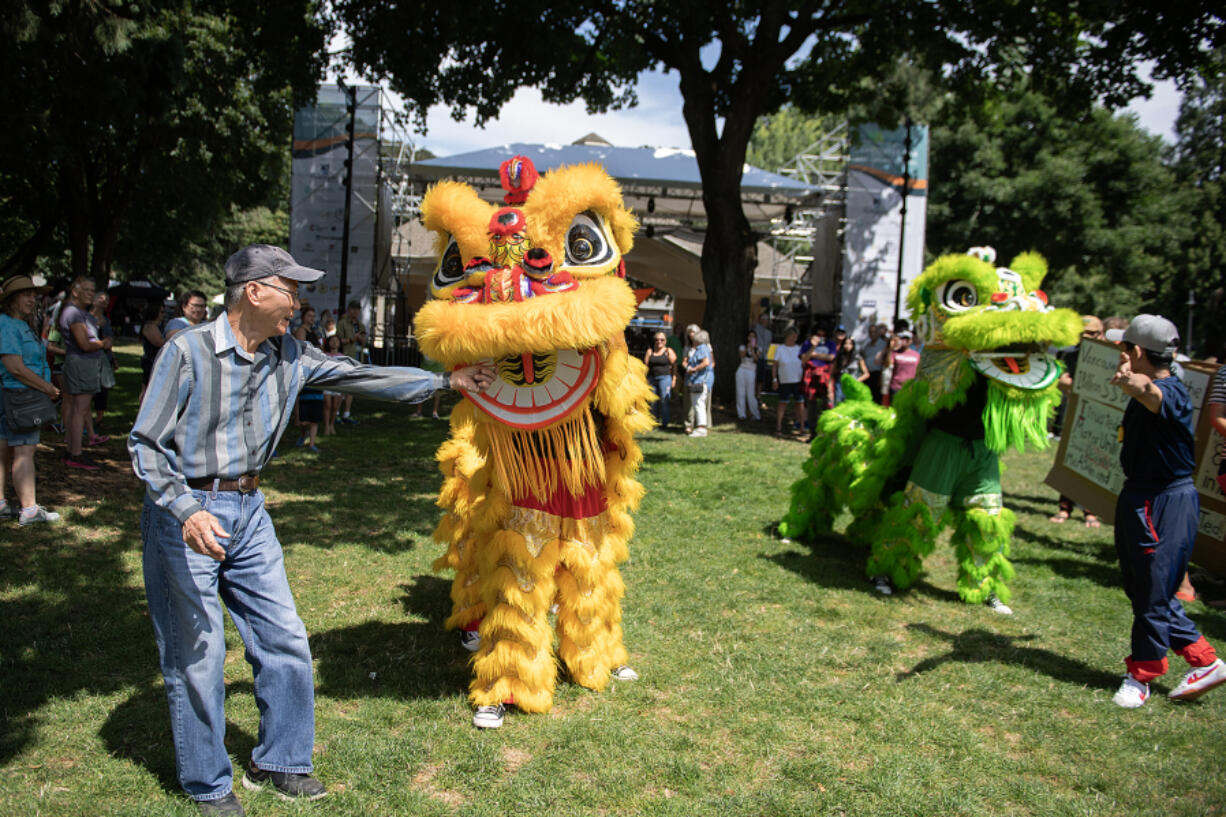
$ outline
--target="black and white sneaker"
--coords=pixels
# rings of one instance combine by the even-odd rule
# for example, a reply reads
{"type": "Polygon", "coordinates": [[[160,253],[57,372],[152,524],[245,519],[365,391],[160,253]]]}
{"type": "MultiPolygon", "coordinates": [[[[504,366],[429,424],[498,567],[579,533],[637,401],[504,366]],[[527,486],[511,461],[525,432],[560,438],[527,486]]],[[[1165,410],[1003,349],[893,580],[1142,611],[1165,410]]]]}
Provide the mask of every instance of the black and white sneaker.
{"type": "Polygon", "coordinates": [[[469,652],[475,652],[480,648],[481,638],[478,630],[466,630],[461,633],[460,643],[462,647],[469,652]]]}
{"type": "Polygon", "coordinates": [[[478,728],[487,729],[500,728],[504,722],[506,711],[506,706],[501,704],[478,707],[472,719],[473,725],[478,728]]]}
{"type": "Polygon", "coordinates": [[[243,775],[243,786],[249,790],[256,791],[263,789],[266,784],[271,785],[278,797],[285,800],[317,800],[327,796],[328,792],[324,784],[309,774],[278,772],[259,769],[254,764],[250,764],[243,775]]]}
{"type": "Polygon", "coordinates": [[[993,593],[985,603],[987,607],[997,613],[1003,615],[1012,615],[1014,610],[1003,602],[993,593]]]}
{"type": "Polygon", "coordinates": [[[245,812],[240,802],[231,791],[223,797],[210,800],[199,800],[195,802],[200,813],[204,817],[246,817],[245,812]]]}
{"type": "Polygon", "coordinates": [[[611,676],[614,680],[623,681],[636,681],[640,679],[639,674],[634,669],[627,665],[620,665],[611,670],[611,676]]]}
{"type": "Polygon", "coordinates": [[[893,587],[888,577],[884,575],[878,575],[871,578],[875,590],[880,594],[888,596],[893,594],[893,587]]]}

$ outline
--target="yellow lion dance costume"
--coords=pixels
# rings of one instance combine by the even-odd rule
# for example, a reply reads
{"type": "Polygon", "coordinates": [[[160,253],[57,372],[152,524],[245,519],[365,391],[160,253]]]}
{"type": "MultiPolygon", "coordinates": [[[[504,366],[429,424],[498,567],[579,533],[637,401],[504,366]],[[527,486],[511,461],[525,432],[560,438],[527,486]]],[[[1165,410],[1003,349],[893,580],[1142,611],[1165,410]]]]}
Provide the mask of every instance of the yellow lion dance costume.
{"type": "Polygon", "coordinates": [[[469,698],[477,708],[475,726],[499,727],[507,703],[532,713],[549,711],[557,674],[549,612],[556,603],[557,657],[575,682],[590,689],[603,690],[612,675],[632,681],[620,623],[624,587],[617,565],[626,559],[634,526],[630,516],[644,492],[634,475],[643,457],[633,435],[652,426],[644,364],[628,355],[623,333],[638,304],[625,278],[624,254],[630,250],[637,222],[623,204],[619,187],[598,165],[566,166],[540,177],[528,159],[516,156],[501,167],[505,207],[484,202],[469,185],[444,181],[427,192],[422,205],[425,226],[437,234],[439,259],[430,287],[432,299],[417,314],[416,329],[423,353],[451,368],[485,362],[496,371],[495,380],[483,394],[467,393],[451,415],[451,436],[436,453],[444,478],[438,504],[446,511],[433,536],[448,548],[434,568],[455,570],[448,629],[480,627],[469,698]]]}

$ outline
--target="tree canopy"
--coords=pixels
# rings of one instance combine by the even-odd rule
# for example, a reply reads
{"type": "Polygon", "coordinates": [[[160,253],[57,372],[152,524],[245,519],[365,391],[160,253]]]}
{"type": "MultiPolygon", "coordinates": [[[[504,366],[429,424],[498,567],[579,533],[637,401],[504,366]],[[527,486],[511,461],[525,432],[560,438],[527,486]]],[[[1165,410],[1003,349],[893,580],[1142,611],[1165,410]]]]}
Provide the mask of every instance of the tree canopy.
{"type": "Polygon", "coordinates": [[[106,279],[115,264],[132,273],[157,274],[189,257],[192,241],[203,240],[231,218],[234,207],[281,206],[285,195],[283,178],[295,99],[310,98],[321,70],[327,29],[314,0],[216,0],[191,3],[119,0],[64,0],[47,4],[21,2],[0,21],[0,65],[7,80],[0,91],[0,198],[5,208],[3,272],[29,271],[37,260],[67,255],[71,274],[106,279]]]}
{"type": "Polygon", "coordinates": [[[1100,98],[1117,105],[1148,90],[1136,68],[1142,59],[1154,59],[1159,75],[1184,79],[1203,65],[1208,47],[1226,39],[1222,16],[1207,2],[1126,5],[1046,0],[1025,4],[995,0],[970,6],[958,0],[813,0],[790,3],[771,0],[755,5],[703,0],[605,0],[561,5],[534,0],[511,4],[489,0],[462,3],[395,0],[335,0],[335,11],[353,41],[350,61],[362,74],[390,80],[394,89],[416,105],[419,113],[441,101],[459,115],[473,109],[480,124],[497,114],[519,86],[539,86],[546,101],[565,102],[582,97],[593,112],[635,103],[635,77],[650,66],[677,72],[687,126],[703,180],[708,227],[701,259],[708,298],[704,323],[714,336],[718,369],[729,374],[735,367],[736,343],[748,320],[748,295],[756,265],[756,235],[739,202],[741,174],[755,121],[790,101],[803,110],[837,113],[870,101],[880,110],[903,111],[908,84],[879,85],[902,55],[965,99],[975,99],[1024,72],[1035,86],[1072,108],[1100,98]]]}
{"type": "Polygon", "coordinates": [[[1153,300],[1157,284],[1166,277],[1186,233],[1187,193],[1176,188],[1174,175],[1162,162],[1163,141],[1142,131],[1131,116],[1114,116],[1101,106],[1076,119],[1062,116],[1045,95],[1021,86],[1008,96],[975,109],[955,105],[932,127],[927,248],[932,256],[989,243],[1005,258],[1035,248],[1046,257],[1051,268],[1044,287],[1060,304],[1101,315],[1134,314],[1153,300]]]}

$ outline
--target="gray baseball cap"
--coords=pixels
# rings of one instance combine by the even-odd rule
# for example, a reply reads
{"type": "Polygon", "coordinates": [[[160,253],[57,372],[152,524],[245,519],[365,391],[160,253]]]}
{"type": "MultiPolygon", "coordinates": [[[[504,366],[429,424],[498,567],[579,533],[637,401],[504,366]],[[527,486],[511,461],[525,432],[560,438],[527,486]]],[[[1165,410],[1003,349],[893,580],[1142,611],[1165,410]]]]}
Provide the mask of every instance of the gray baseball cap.
{"type": "Polygon", "coordinates": [[[1174,354],[1180,342],[1178,330],[1172,322],[1158,315],[1140,314],[1133,319],[1124,333],[1123,341],[1157,353],[1174,354]]]}
{"type": "Polygon", "coordinates": [[[225,277],[227,286],[277,276],[303,283],[311,283],[324,276],[326,272],[301,266],[293,258],[289,252],[279,247],[265,244],[254,244],[241,249],[230,257],[225,264],[225,277]]]}

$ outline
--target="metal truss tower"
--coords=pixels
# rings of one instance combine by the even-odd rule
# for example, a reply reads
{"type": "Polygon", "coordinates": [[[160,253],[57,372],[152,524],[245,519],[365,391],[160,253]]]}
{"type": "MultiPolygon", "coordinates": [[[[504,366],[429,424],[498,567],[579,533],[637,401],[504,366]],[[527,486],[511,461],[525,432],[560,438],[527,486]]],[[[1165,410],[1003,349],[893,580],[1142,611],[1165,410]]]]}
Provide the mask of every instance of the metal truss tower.
{"type": "Polygon", "coordinates": [[[783,219],[773,220],[769,239],[779,252],[774,263],[804,265],[805,271],[788,293],[773,293],[781,300],[789,317],[835,312],[839,294],[835,291],[829,304],[813,304],[813,288],[818,276],[841,258],[841,242],[845,220],[843,209],[846,198],[849,155],[849,132],[847,121],[842,121],[801,152],[776,172],[800,180],[818,189],[821,195],[813,206],[790,208],[783,219]]]}

